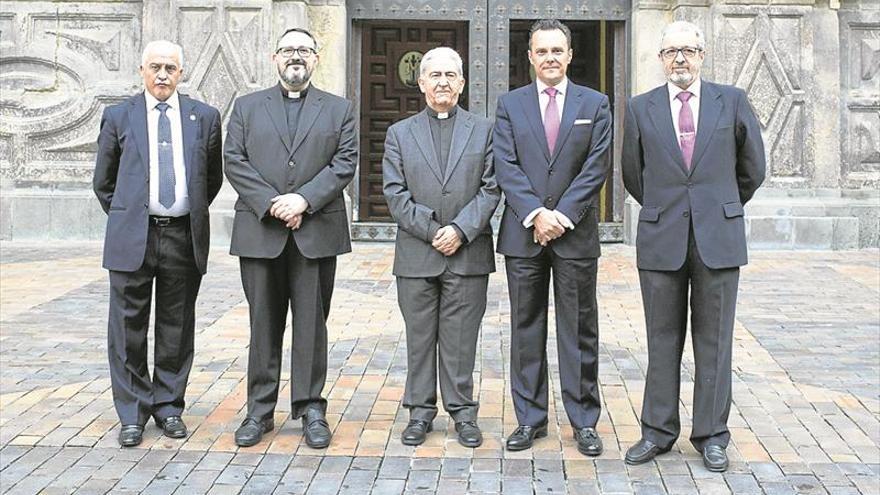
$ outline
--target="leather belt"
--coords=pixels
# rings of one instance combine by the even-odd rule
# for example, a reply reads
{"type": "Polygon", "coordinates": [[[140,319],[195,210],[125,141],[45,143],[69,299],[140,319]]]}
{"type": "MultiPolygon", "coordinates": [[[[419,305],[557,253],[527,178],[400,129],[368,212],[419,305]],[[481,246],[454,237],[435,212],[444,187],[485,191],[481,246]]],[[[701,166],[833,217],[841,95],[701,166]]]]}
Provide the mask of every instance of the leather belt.
{"type": "Polygon", "coordinates": [[[149,216],[149,220],[151,224],[159,227],[163,227],[175,225],[189,222],[189,214],[177,217],[161,216],[149,216]]]}

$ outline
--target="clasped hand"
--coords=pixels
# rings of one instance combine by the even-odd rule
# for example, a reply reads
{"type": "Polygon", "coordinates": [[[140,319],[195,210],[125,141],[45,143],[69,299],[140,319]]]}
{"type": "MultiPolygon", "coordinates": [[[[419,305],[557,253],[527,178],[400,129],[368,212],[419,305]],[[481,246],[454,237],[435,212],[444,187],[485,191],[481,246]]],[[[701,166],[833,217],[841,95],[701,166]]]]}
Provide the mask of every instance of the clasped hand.
{"type": "Polygon", "coordinates": [[[301,195],[294,193],[279,195],[271,199],[272,205],[269,212],[272,216],[279,219],[284,222],[287,227],[293,230],[297,230],[302,225],[302,216],[309,206],[308,202],[301,195]]]}
{"type": "Polygon", "coordinates": [[[452,256],[462,244],[462,241],[459,237],[455,229],[450,224],[437,230],[432,242],[432,246],[446,256],[452,256]]]}
{"type": "Polygon", "coordinates": [[[534,224],[533,237],[534,242],[546,247],[550,241],[554,240],[562,236],[565,232],[565,228],[561,214],[555,210],[545,210],[539,212],[535,217],[533,223],[534,224]]]}

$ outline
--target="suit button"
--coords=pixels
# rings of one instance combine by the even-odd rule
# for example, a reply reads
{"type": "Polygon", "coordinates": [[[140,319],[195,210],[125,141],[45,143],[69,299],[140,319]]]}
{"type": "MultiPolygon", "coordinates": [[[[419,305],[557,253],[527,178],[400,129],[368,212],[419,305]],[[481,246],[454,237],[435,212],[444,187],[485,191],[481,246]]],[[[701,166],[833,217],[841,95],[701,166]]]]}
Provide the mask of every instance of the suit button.
{"type": "Polygon", "coordinates": [[[295,166],[295,162],[293,161],[289,161],[288,164],[289,167],[293,167],[295,166]]]}
{"type": "Polygon", "coordinates": [[[148,203],[144,203],[144,205],[142,205],[146,208],[149,208],[149,204],[148,203]]]}
{"type": "Polygon", "coordinates": [[[548,173],[549,175],[553,175],[553,168],[549,168],[548,173]]]}
{"type": "Polygon", "coordinates": [[[682,215],[686,218],[690,216],[690,212],[688,211],[684,211],[682,215]]]}
{"type": "Polygon", "coordinates": [[[553,201],[553,197],[552,196],[548,196],[546,199],[547,202],[549,203],[553,201]]]}
{"type": "Polygon", "coordinates": [[[442,190],[442,195],[444,196],[448,196],[449,194],[449,192],[444,190],[443,192],[442,190]]]}
{"type": "Polygon", "coordinates": [[[690,182],[689,182],[686,184],[688,189],[691,189],[693,186],[694,185],[690,182]]]}

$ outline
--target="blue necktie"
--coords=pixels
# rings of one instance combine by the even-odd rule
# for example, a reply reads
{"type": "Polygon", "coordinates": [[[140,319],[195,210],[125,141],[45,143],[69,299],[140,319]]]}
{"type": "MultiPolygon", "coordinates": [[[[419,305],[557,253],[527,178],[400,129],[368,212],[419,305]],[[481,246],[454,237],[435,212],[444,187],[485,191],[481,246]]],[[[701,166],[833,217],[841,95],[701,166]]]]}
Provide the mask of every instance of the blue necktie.
{"type": "Polygon", "coordinates": [[[170,121],[165,111],[170,107],[164,102],[160,102],[155,106],[160,112],[157,135],[158,141],[159,191],[159,203],[166,208],[171,208],[175,202],[175,179],[173,153],[172,135],[170,121]]]}

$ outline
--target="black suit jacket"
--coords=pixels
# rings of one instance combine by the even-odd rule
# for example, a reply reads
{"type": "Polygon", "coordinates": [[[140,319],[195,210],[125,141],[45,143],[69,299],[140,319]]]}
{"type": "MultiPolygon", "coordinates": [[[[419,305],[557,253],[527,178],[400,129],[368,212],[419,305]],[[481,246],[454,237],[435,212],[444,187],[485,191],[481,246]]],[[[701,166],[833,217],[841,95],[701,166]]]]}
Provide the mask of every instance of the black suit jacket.
{"type": "Polygon", "coordinates": [[[612,120],[608,99],[605,95],[569,81],[555,151],[550,154],[542,122],[536,84],[531,84],[499,97],[494,132],[494,158],[497,181],[505,196],[505,206],[499,233],[498,252],[513,257],[534,257],[541,253],[542,247],[534,242],[532,229],[523,227],[522,222],[533,210],[541,206],[564,213],[576,226],[548,245],[557,255],[564,258],[594,258],[600,255],[598,232],[598,196],[609,169],[612,137],[612,120]]]}
{"type": "Polygon", "coordinates": [[[642,207],[639,217],[637,237],[637,264],[640,269],[667,271],[679,269],[685,263],[690,225],[701,257],[706,266],[716,269],[740,266],[747,263],[747,250],[742,209],[765,179],[765,156],[760,127],[744,91],[735,87],[702,81],[698,126],[691,168],[686,169],[673,125],[668,89],[665,84],[631,100],[628,105],[624,137],[622,166],[625,187],[642,207]]]}
{"type": "Polygon", "coordinates": [[[353,103],[310,86],[300,112],[296,135],[291,142],[283,98],[277,85],[236,99],[228,125],[224,148],[227,178],[238,193],[230,250],[233,255],[256,258],[274,258],[280,255],[291,232],[300,252],[307,258],[329,257],[351,251],[351,246],[343,190],[353,178],[358,156],[358,137],[353,103]],[[279,220],[270,215],[271,198],[284,193],[299,193],[309,202],[309,208],[299,229],[292,231],[279,220]]]}
{"type": "Polygon", "coordinates": [[[500,199],[500,193],[495,180],[492,156],[492,125],[490,121],[459,108],[456,114],[447,164],[442,168],[438,162],[430,129],[429,116],[426,110],[392,125],[387,131],[383,161],[384,194],[391,213],[398,225],[393,274],[405,277],[437,277],[447,269],[458,275],[483,275],[495,271],[492,232],[490,221],[500,199]],[[450,224],[457,226],[468,240],[452,256],[446,257],[432,246],[433,236],[440,227],[450,224]]]}
{"type": "MultiPolygon", "coordinates": [[[[105,269],[128,272],[135,271],[143,264],[147,241],[149,196],[149,146],[145,97],[140,93],[119,104],[105,108],[101,120],[93,188],[103,209],[108,215],[104,246],[103,265],[105,269]]],[[[210,237],[208,208],[222,186],[221,120],[217,109],[179,93],[187,189],[190,205],[190,218],[194,256],[197,268],[202,274],[206,272],[210,237]]]]}

